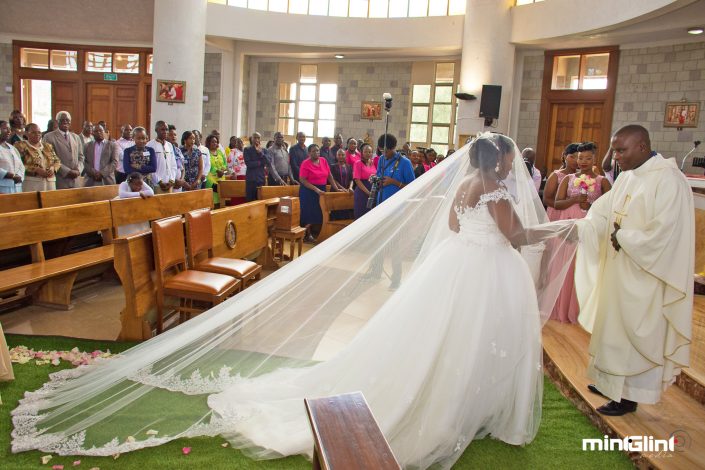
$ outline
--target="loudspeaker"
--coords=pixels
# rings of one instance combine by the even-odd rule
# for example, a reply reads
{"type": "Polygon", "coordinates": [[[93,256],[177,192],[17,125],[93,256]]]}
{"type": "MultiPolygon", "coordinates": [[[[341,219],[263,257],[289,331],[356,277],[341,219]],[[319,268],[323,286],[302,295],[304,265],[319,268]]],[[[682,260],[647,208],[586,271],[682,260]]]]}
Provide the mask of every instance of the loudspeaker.
{"type": "Polygon", "coordinates": [[[483,85],[482,90],[480,107],[479,116],[488,119],[494,119],[499,117],[502,86],[496,85],[483,85]]]}

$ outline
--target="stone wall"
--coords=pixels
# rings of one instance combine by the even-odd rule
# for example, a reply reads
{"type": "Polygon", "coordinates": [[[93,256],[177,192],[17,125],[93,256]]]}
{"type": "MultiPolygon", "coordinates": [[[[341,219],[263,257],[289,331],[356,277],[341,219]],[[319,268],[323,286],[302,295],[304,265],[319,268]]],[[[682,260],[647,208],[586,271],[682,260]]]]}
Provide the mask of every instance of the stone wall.
{"type": "Polygon", "coordinates": [[[651,134],[652,148],[667,157],[676,157],[679,161],[692,148],[694,140],[705,140],[703,131],[705,96],[705,42],[687,44],[622,50],[619,63],[619,70],[613,120],[613,132],[626,124],[639,124],[645,126],[651,134]],[[676,128],[663,127],[666,102],[677,102],[682,99],[700,103],[700,116],[697,128],[686,128],[679,132],[676,128]]]}
{"type": "Polygon", "coordinates": [[[528,55],[524,57],[522,81],[520,101],[519,115],[516,144],[521,149],[528,147],[536,148],[540,114],[541,97],[544,66],[544,55],[528,55]]]}
{"type": "Polygon", "coordinates": [[[13,109],[13,91],[7,92],[5,87],[11,87],[8,89],[12,90],[13,66],[12,60],[13,48],[11,44],[0,44],[0,120],[8,120],[10,113],[13,109]]]}
{"type": "MultiPolygon", "coordinates": [[[[386,63],[360,63],[339,64],[338,72],[338,93],[336,111],[336,133],[340,133],[345,137],[365,138],[367,134],[371,139],[375,139],[384,132],[384,120],[372,121],[361,119],[361,105],[363,101],[382,101],[382,93],[387,92],[392,94],[394,101],[389,123],[389,131],[397,136],[400,141],[405,141],[408,137],[408,132],[410,105],[410,87],[412,62],[386,63]]],[[[265,141],[271,138],[277,127],[278,83],[278,63],[260,62],[258,66],[258,80],[256,120],[256,130],[261,133],[265,141]]]]}
{"type": "Polygon", "coordinates": [[[270,62],[259,62],[258,67],[257,94],[255,130],[261,134],[264,142],[271,139],[277,128],[278,85],[278,77],[279,72],[278,63],[270,62]]]}
{"type": "Polygon", "coordinates": [[[204,63],[204,83],[202,93],[204,96],[208,96],[208,101],[203,103],[203,131],[204,136],[208,134],[214,129],[218,129],[220,124],[221,76],[222,53],[206,53],[204,63]]]}

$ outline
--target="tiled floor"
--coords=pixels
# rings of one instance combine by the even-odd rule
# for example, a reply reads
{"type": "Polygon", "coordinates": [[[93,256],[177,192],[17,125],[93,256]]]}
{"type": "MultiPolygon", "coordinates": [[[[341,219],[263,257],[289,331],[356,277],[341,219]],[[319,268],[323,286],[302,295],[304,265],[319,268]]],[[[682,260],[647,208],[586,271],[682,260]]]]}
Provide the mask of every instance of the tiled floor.
{"type": "MultiPolygon", "coordinates": [[[[0,322],[5,333],[33,335],[49,335],[112,341],[117,339],[121,329],[120,312],[125,304],[124,293],[118,279],[107,280],[74,289],[72,293],[72,300],[74,307],[70,310],[64,311],[33,305],[21,308],[0,314],[0,322]]],[[[312,244],[304,244],[303,253],[312,248],[312,244]]],[[[271,272],[264,271],[263,278],[271,272]]],[[[284,253],[289,253],[287,248],[284,253]]]]}

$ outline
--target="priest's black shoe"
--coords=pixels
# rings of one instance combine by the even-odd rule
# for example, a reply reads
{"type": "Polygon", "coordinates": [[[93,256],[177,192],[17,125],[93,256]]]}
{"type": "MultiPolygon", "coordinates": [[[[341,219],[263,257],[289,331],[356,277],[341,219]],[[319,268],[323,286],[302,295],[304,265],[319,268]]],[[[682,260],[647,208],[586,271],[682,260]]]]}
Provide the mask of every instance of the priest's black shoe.
{"type": "Polygon", "coordinates": [[[589,384],[587,387],[589,391],[593,393],[601,396],[605,398],[610,398],[605,395],[593,384],[589,384]]]}
{"type": "Polygon", "coordinates": [[[635,412],[637,408],[637,403],[632,401],[624,399],[618,402],[611,400],[604,405],[597,408],[598,412],[604,415],[611,416],[621,416],[627,413],[635,412]]]}

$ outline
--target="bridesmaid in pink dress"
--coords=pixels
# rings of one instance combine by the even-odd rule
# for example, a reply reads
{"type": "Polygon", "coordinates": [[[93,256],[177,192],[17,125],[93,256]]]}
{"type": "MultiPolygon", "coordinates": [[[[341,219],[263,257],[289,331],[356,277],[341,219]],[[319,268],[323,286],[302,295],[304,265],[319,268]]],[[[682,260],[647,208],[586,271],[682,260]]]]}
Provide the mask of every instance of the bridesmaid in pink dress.
{"type": "MultiPolygon", "coordinates": [[[[576,219],[583,218],[592,204],[603,194],[611,189],[609,181],[601,175],[595,174],[593,168],[595,160],[596,147],[593,143],[589,142],[579,145],[577,161],[578,172],[564,177],[559,186],[555,199],[554,208],[560,211],[557,220],[576,219]]],[[[570,266],[562,288],[555,305],[550,318],[564,322],[577,323],[579,308],[575,292],[574,279],[574,259],[570,266]]]]}
{"type": "Polygon", "coordinates": [[[543,194],[543,202],[547,209],[547,214],[550,221],[560,220],[560,211],[556,210],[554,206],[559,185],[566,176],[574,173],[577,169],[577,162],[578,148],[579,144],[573,143],[566,147],[562,155],[563,166],[549,175],[546,182],[543,194]]]}

